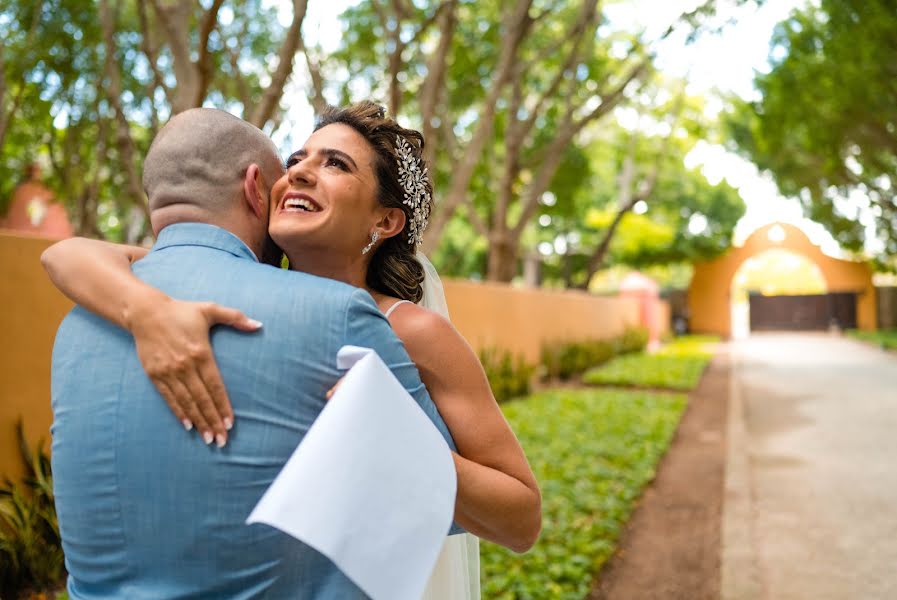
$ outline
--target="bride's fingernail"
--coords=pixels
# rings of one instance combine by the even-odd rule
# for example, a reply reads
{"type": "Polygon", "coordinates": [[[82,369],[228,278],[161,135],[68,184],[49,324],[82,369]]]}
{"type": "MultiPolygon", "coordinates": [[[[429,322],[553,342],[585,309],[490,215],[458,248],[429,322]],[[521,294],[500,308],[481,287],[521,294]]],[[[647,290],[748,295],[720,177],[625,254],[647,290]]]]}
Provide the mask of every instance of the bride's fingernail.
{"type": "Polygon", "coordinates": [[[233,420],[229,417],[227,417],[223,419],[224,427],[225,425],[226,430],[230,431],[232,429],[233,425],[233,420]]]}
{"type": "Polygon", "coordinates": [[[223,448],[226,443],[225,435],[221,434],[217,434],[215,437],[216,444],[219,448],[223,448]]]}
{"type": "Polygon", "coordinates": [[[190,420],[185,418],[181,422],[186,431],[190,431],[193,429],[193,425],[191,421],[190,420]]]}
{"type": "Polygon", "coordinates": [[[253,319],[249,319],[248,322],[251,326],[257,329],[262,328],[263,325],[262,322],[253,319]]]}
{"type": "Polygon", "coordinates": [[[214,439],[214,437],[212,433],[211,432],[207,432],[203,434],[203,438],[204,442],[208,445],[211,444],[214,439]]]}

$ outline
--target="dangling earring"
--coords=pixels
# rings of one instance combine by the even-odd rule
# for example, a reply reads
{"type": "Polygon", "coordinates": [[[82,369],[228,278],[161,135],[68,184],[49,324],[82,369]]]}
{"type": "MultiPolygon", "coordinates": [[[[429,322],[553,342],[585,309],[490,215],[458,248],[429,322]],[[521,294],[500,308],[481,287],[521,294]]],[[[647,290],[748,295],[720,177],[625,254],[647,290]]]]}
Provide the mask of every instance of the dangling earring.
{"type": "Polygon", "coordinates": [[[378,231],[374,231],[371,235],[371,239],[370,243],[363,248],[362,253],[363,255],[368,253],[372,249],[374,245],[379,239],[380,235],[378,231]]]}

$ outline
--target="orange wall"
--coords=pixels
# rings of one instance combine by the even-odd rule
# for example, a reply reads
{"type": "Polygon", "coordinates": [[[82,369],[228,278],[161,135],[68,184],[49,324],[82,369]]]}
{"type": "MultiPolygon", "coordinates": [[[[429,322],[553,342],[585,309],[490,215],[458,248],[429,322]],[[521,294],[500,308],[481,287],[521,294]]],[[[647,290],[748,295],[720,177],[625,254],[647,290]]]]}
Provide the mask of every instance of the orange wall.
{"type": "Polygon", "coordinates": [[[639,306],[637,300],[597,296],[578,291],[554,291],[515,288],[506,284],[452,280],[446,280],[444,285],[452,322],[474,348],[497,347],[524,355],[531,362],[537,362],[543,342],[570,340],[603,339],[618,335],[629,325],[639,325],[639,306]]]}
{"type": "Polygon", "coordinates": [[[829,292],[859,292],[857,300],[857,325],[860,330],[876,330],[876,295],[870,267],[864,263],[835,259],[823,253],[800,229],[788,224],[772,224],[759,229],[750,236],[742,247],[733,248],[726,254],[714,260],[695,264],[694,272],[688,293],[688,301],[691,330],[701,333],[713,333],[727,337],[731,335],[731,290],[732,280],[740,266],[749,258],[770,249],[788,250],[805,256],[819,267],[826,281],[829,292]],[[785,231],[786,237],[781,243],[770,242],[768,234],[769,230],[777,225],[785,231]]]}
{"type": "Polygon", "coordinates": [[[53,242],[40,238],[15,236],[0,234],[0,313],[0,330],[3,342],[0,346],[0,479],[5,475],[16,477],[22,472],[14,426],[17,419],[23,416],[26,435],[32,446],[42,437],[45,441],[45,448],[49,449],[49,426],[51,421],[50,398],[50,358],[56,329],[72,304],[53,288],[39,262],[40,253],[53,242]]]}
{"type": "MultiPolygon", "coordinates": [[[[53,242],[46,239],[0,233],[0,308],[0,330],[4,334],[0,350],[0,475],[18,476],[21,472],[18,449],[14,434],[14,424],[19,417],[24,417],[27,437],[33,443],[43,437],[49,446],[49,427],[52,417],[50,407],[50,359],[56,329],[71,305],[50,283],[39,262],[40,253],[53,242]]],[[[628,325],[638,323],[639,307],[636,300],[595,296],[576,291],[567,292],[520,289],[501,284],[446,280],[444,284],[453,323],[477,350],[485,346],[501,347],[524,355],[530,361],[538,361],[540,345],[545,341],[603,338],[618,335],[628,325]]],[[[668,331],[668,306],[662,301],[658,313],[664,321],[661,331],[668,331]]]]}

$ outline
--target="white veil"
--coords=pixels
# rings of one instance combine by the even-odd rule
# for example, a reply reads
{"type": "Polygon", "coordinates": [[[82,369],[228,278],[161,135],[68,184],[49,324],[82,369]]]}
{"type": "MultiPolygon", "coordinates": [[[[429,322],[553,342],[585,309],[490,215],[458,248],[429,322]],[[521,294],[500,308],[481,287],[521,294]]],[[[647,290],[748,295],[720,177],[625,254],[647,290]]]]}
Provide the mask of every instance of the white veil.
{"type": "Polygon", "coordinates": [[[437,271],[431,262],[422,252],[418,251],[416,257],[423,267],[425,276],[422,286],[423,292],[422,299],[417,303],[422,307],[435,312],[450,320],[448,308],[442,283],[437,271]]]}
{"type": "MultiPolygon", "coordinates": [[[[439,557],[424,594],[422,600],[480,600],[480,580],[479,539],[471,534],[466,533],[448,537],[439,557]]],[[[422,285],[423,295],[418,305],[441,315],[450,320],[448,308],[442,283],[437,271],[429,260],[422,252],[418,251],[416,257],[423,267],[425,277],[422,285]]]]}

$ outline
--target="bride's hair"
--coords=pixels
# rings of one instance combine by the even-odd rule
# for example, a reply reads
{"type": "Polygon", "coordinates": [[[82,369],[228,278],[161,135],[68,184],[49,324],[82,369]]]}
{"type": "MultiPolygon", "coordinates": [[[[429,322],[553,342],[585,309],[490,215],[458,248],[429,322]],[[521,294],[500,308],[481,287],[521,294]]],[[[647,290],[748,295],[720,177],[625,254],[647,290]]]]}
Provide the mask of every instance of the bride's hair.
{"type": "MultiPolygon", "coordinates": [[[[375,172],[378,181],[377,200],[385,207],[402,209],[406,218],[405,226],[399,234],[385,240],[373,255],[367,273],[367,285],[378,292],[417,303],[422,298],[423,268],[415,257],[416,244],[408,242],[412,239],[411,224],[414,218],[414,208],[403,203],[405,192],[399,180],[399,165],[401,161],[396,145],[397,136],[402,136],[407,142],[415,158],[419,158],[423,167],[422,151],[425,143],[422,134],[415,130],[403,128],[393,119],[386,117],[384,107],[369,101],[364,101],[341,108],[328,107],[323,110],[315,127],[315,131],[331,124],[340,123],[351,127],[365,138],[373,149],[376,157],[375,172]]],[[[427,203],[432,203],[432,183],[425,177],[427,203]]]]}

